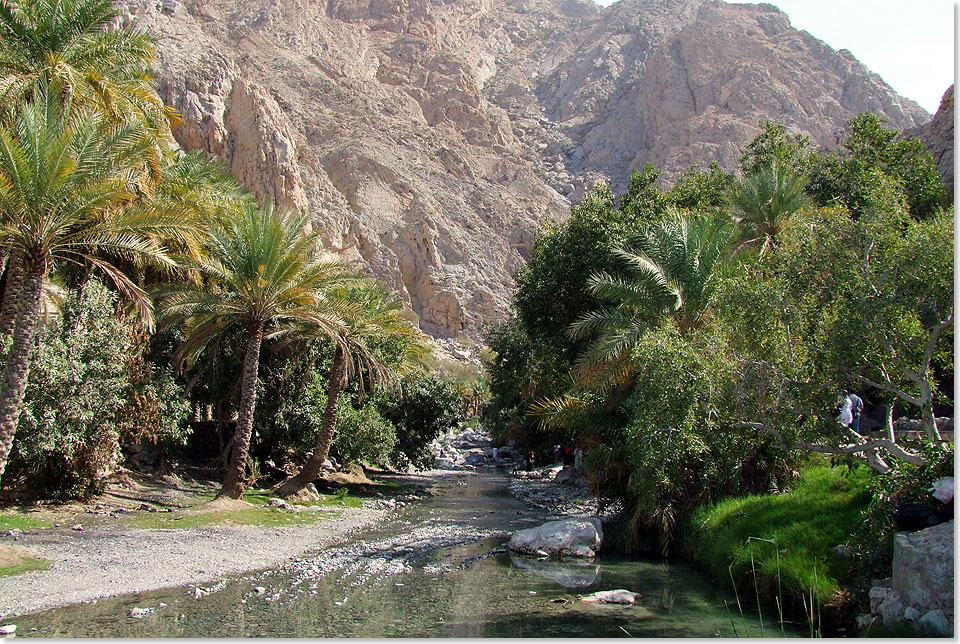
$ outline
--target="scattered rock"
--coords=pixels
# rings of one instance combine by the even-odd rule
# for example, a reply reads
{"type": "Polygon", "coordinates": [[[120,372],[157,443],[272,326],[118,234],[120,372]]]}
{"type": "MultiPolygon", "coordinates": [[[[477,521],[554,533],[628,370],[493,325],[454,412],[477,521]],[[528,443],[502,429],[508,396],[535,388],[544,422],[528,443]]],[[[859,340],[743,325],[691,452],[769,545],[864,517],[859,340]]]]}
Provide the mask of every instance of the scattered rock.
{"type": "Polygon", "coordinates": [[[129,612],[129,616],[136,619],[144,617],[154,612],[154,608],[143,608],[133,607],[129,612]]]}
{"type": "Polygon", "coordinates": [[[262,595],[266,592],[266,588],[262,586],[257,586],[253,589],[256,595],[262,595]]]}
{"type": "Polygon", "coordinates": [[[71,530],[75,531],[82,532],[83,530],[82,524],[76,524],[71,527],[71,530]]]}
{"type": "Polygon", "coordinates": [[[267,500],[269,506],[283,509],[289,509],[289,504],[284,499],[278,498],[271,498],[267,500]]]}
{"type": "Polygon", "coordinates": [[[16,624],[8,624],[6,625],[0,626],[0,635],[12,635],[16,632],[17,626],[16,624]]]}
{"type": "Polygon", "coordinates": [[[907,606],[904,611],[903,616],[904,620],[911,622],[916,621],[921,615],[920,611],[912,606],[907,606]]]}
{"type": "Polygon", "coordinates": [[[640,596],[639,594],[623,589],[616,589],[618,590],[601,591],[581,597],[581,601],[592,603],[597,603],[633,605],[640,596]]]}

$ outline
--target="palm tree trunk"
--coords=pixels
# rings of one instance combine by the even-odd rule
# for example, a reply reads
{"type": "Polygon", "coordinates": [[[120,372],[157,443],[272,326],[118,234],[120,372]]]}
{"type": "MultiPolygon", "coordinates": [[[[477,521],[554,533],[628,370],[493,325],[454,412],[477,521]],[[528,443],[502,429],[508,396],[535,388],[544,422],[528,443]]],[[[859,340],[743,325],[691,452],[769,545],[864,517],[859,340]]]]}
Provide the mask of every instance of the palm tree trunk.
{"type": "Polygon", "coordinates": [[[28,377],[30,362],[30,356],[38,323],[43,275],[43,270],[29,270],[23,275],[21,298],[22,303],[13,332],[12,346],[7,357],[0,393],[0,477],[2,477],[12,446],[17,427],[28,377]]]}
{"type": "Polygon", "coordinates": [[[339,395],[345,384],[346,363],[347,355],[342,346],[338,345],[333,356],[327,403],[325,409],[321,428],[317,443],[310,458],[299,472],[279,485],[276,490],[279,495],[286,497],[297,493],[318,477],[324,461],[327,457],[333,439],[338,411],[338,401],[339,395]]]}
{"type": "Polygon", "coordinates": [[[232,454],[223,485],[217,497],[240,499],[243,493],[243,475],[252,431],[253,415],[255,404],[259,356],[263,335],[263,324],[257,324],[251,328],[243,364],[239,413],[236,432],[234,437],[232,454]]]}
{"type": "Polygon", "coordinates": [[[18,313],[24,281],[23,261],[21,255],[17,252],[12,252],[8,261],[6,272],[6,282],[0,307],[0,337],[7,337],[13,334],[17,321],[18,313]]]}

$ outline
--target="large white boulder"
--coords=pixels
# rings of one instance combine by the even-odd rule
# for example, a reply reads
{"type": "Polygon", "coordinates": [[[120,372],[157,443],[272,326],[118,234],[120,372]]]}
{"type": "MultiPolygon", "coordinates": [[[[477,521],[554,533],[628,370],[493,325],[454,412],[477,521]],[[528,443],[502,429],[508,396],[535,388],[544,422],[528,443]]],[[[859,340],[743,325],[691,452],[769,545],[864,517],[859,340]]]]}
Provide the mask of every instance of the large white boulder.
{"type": "Polygon", "coordinates": [[[510,550],[527,554],[558,556],[594,557],[602,542],[602,527],[598,518],[583,518],[581,519],[568,519],[549,522],[537,527],[521,530],[513,534],[508,545],[510,550]]]}

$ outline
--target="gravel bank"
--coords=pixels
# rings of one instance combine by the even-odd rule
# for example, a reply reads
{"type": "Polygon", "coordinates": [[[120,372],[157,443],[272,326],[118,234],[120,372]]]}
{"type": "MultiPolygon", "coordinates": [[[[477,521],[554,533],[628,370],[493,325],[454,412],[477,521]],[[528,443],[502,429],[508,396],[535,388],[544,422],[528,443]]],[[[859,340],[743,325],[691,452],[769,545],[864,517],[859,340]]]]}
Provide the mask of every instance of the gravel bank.
{"type": "MultiPolygon", "coordinates": [[[[18,533],[16,545],[27,548],[36,556],[52,561],[50,569],[0,578],[0,619],[63,605],[90,601],[95,599],[189,584],[211,584],[222,578],[247,572],[290,565],[291,560],[327,549],[392,520],[397,516],[397,508],[385,507],[389,502],[366,501],[363,508],[345,509],[338,517],[306,525],[273,527],[253,526],[207,526],[178,530],[138,529],[115,525],[85,525],[82,533],[65,527],[29,530],[18,533]]],[[[396,478],[408,484],[436,485],[458,473],[444,471],[430,471],[396,478]]],[[[14,545],[11,537],[3,534],[0,543],[14,545]]]]}

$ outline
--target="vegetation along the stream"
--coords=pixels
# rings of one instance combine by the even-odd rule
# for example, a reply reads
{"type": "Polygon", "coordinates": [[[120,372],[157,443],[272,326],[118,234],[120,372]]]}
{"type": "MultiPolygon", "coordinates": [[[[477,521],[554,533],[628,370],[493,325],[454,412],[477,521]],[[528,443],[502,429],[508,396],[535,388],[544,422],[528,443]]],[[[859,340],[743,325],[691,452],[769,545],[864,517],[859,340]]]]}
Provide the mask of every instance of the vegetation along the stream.
{"type": "MultiPolygon", "coordinates": [[[[375,471],[426,469],[436,464],[431,442],[454,428],[484,424],[498,444],[536,453],[534,468],[552,463],[554,444],[579,446],[590,487],[623,554],[689,559],[743,598],[852,632],[854,615],[868,611],[871,579],[889,577],[899,506],[928,503],[931,484],[953,472],[952,438],[942,421],[953,416],[953,203],[925,146],[868,112],[851,119],[836,150],[826,151],[771,121],[743,151],[738,173],[693,165],[667,188],[652,164],[632,174],[622,195],[600,182],[580,199],[568,220],[545,224],[518,274],[510,317],[487,327],[482,368],[436,355],[412,311],[386,285],[336,259],[307,214],[257,199],[208,156],[181,152],[172,139],[179,116],[162,102],[150,75],[156,42],[144,31],[108,28],[118,15],[108,0],[0,1],[0,363],[0,493],[3,531],[51,530],[50,522],[24,513],[25,506],[91,499],[132,475],[178,473],[217,483],[210,512],[140,515],[128,525],[150,529],[246,523],[272,527],[331,520],[362,505],[345,490],[375,471]],[[859,433],[837,421],[846,390],[865,402],[859,433]],[[296,516],[267,505],[279,495],[300,509],[296,516]],[[336,466],[341,479],[322,478],[336,466]]],[[[0,575],[24,574],[50,565],[21,552],[2,559],[0,575]]]]}

